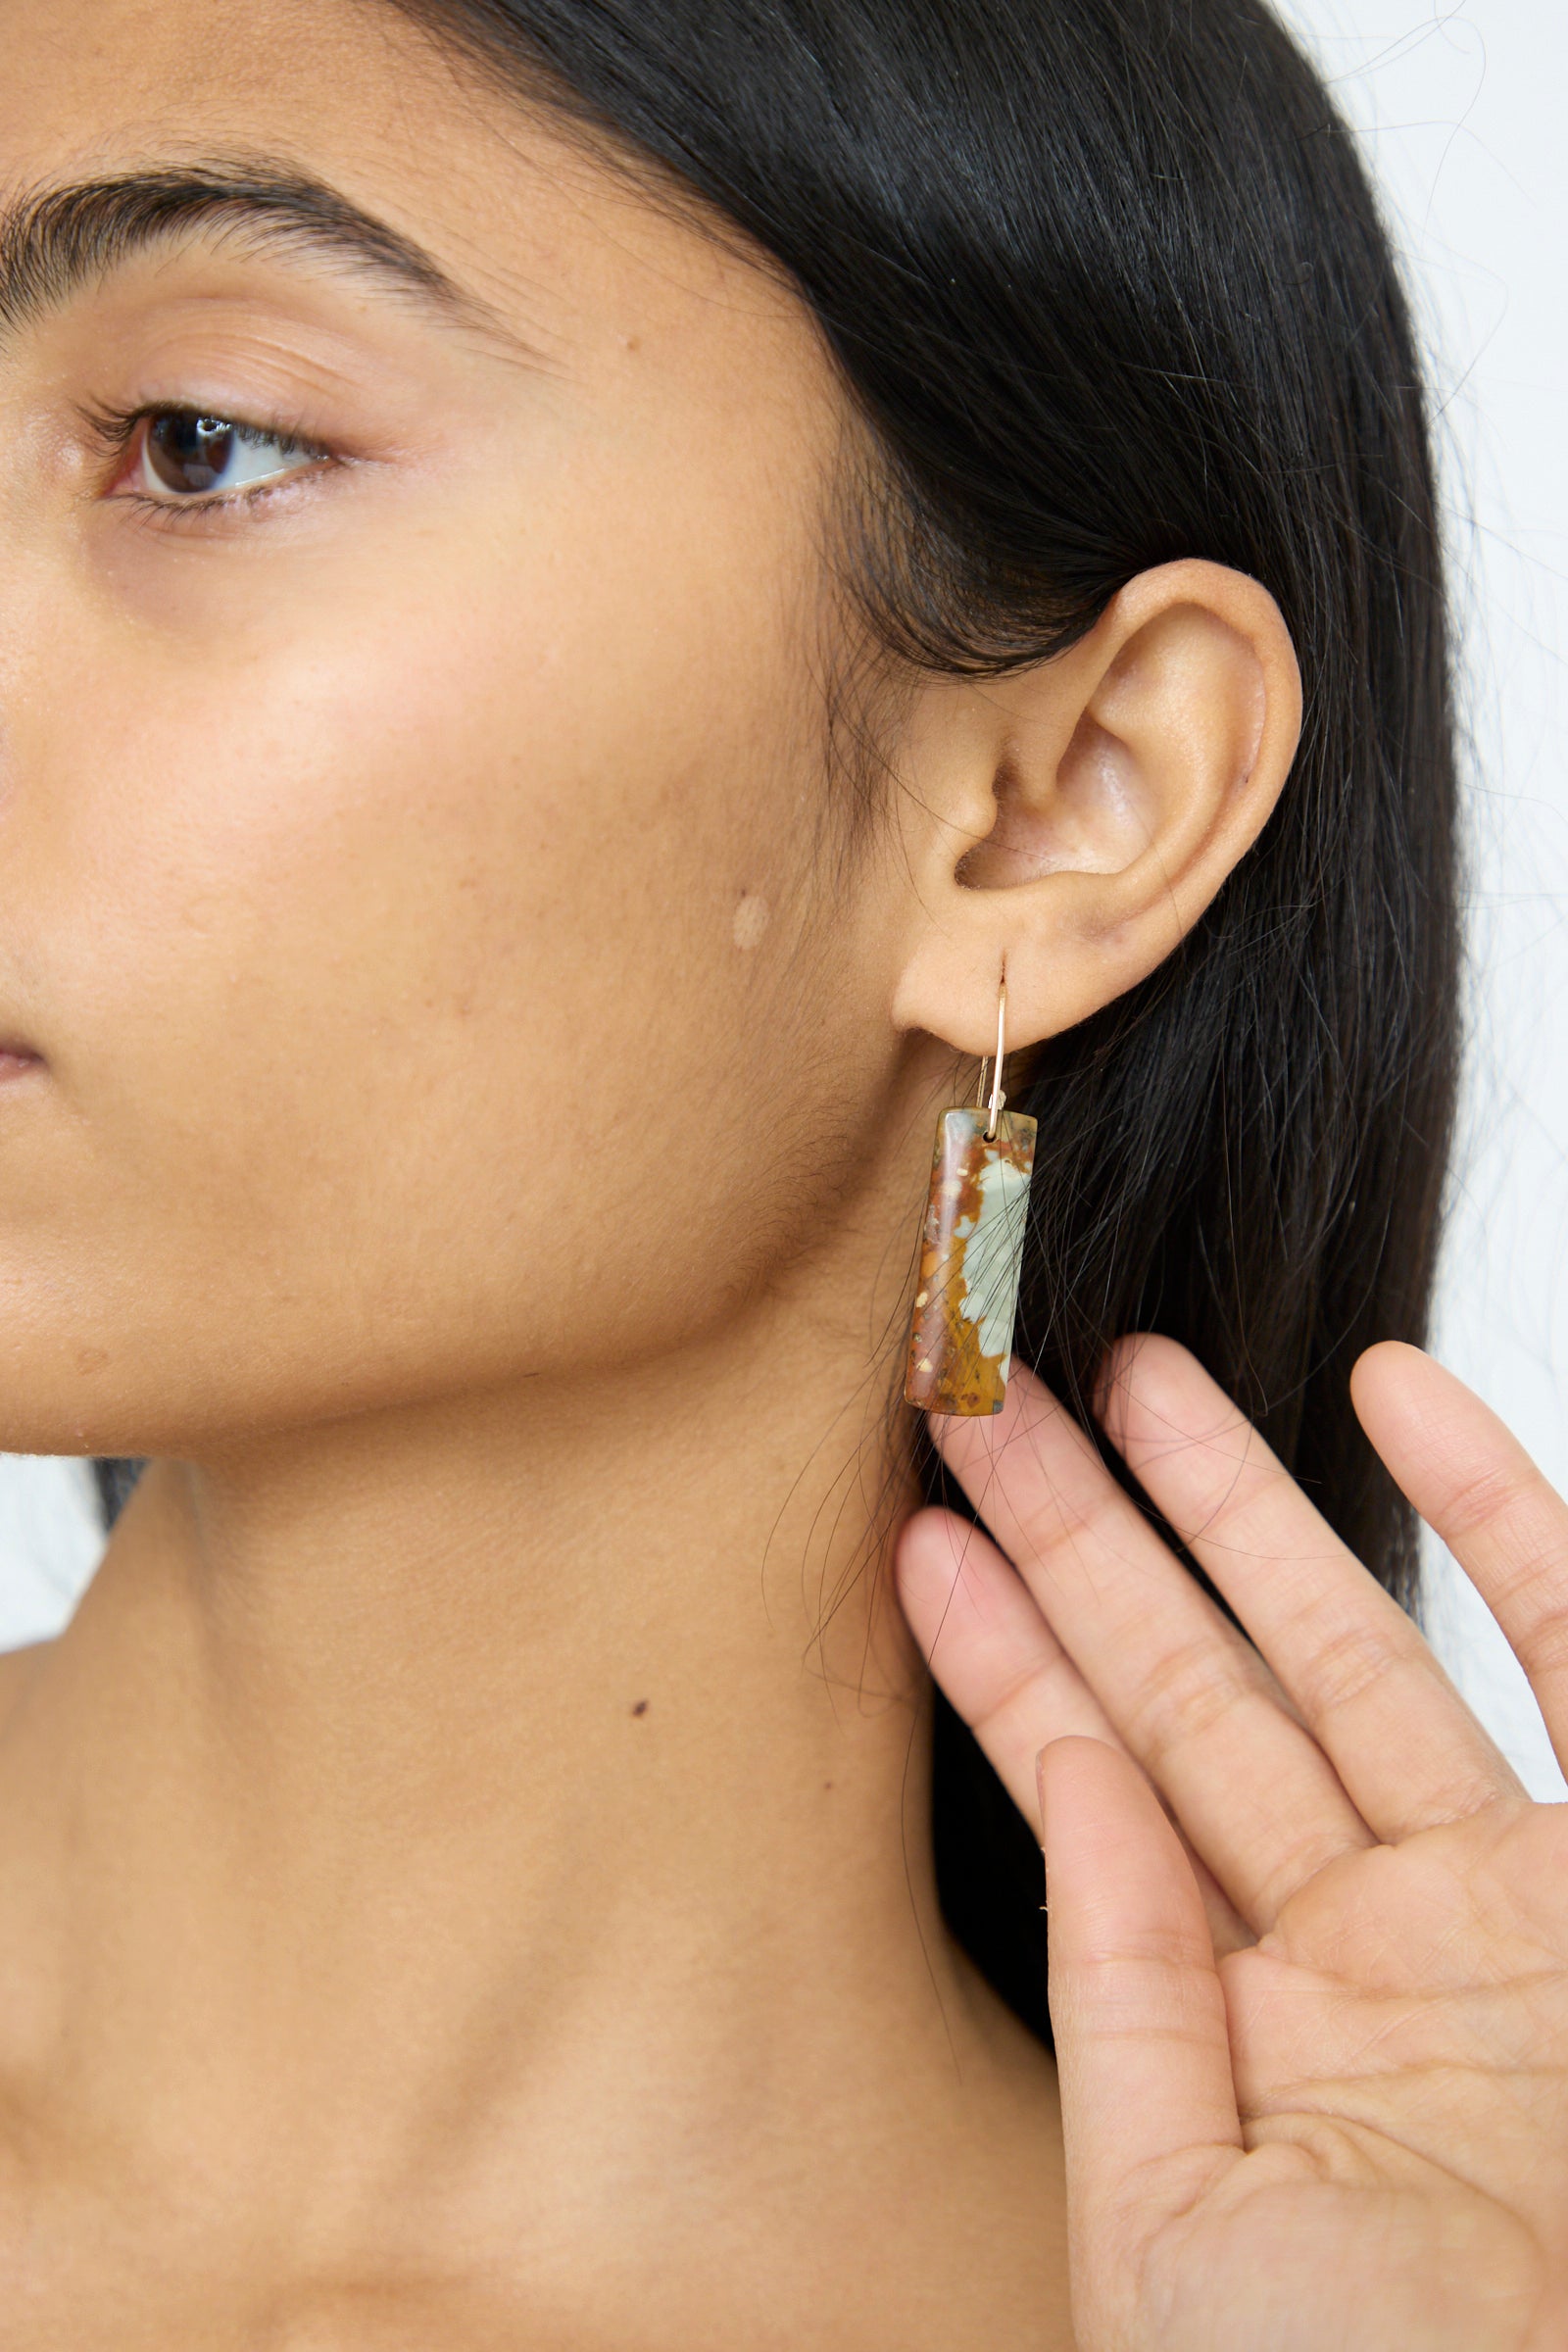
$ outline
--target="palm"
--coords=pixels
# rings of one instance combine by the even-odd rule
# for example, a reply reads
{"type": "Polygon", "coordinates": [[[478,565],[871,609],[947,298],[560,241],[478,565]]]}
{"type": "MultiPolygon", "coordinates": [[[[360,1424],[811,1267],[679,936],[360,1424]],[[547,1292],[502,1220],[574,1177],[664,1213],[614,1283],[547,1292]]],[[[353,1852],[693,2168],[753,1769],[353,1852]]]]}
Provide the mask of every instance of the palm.
{"type": "MultiPolygon", "coordinates": [[[[1107,1420],[1131,1465],[1255,1638],[1251,1649],[1185,1575],[1040,1386],[1020,1376],[1001,1425],[937,1425],[944,1451],[1012,1557],[941,1512],[912,1521],[899,1559],[904,1604],[944,1686],[1028,1811],[1040,1753],[1052,1931],[1052,1987],[1067,2139],[1075,2324],[1084,2352],[1545,2352],[1568,2336],[1568,1808],[1531,1804],[1408,1621],[1356,1565],[1192,1359],[1166,1342],[1128,1351],[1107,1420]]],[[[1550,1637],[1568,1588],[1568,1513],[1480,1403],[1415,1350],[1387,1348],[1362,1360],[1356,1400],[1385,1460],[1472,1569],[1528,1666],[1548,1717],[1568,1713],[1568,1662],[1550,1637]]]]}
{"type": "Polygon", "coordinates": [[[1512,2352],[1544,2341],[1539,2317],[1550,2283],[1542,2249],[1562,2236],[1568,2181],[1568,1819],[1543,1807],[1505,1829],[1469,1820],[1330,1865],[1287,1903],[1266,1941],[1234,1952],[1220,1964],[1239,2111],[1245,2120],[1247,2152],[1231,2158],[1189,2218],[1149,2250],[1150,2285],[1175,2323],[1159,2339],[1169,2352],[1237,2346],[1440,2345],[1512,2352]],[[1235,2293],[1228,2334],[1214,2332],[1214,2278],[1248,2279],[1235,2293]],[[1393,2244],[1415,2260],[1391,2265],[1393,2244]]]}

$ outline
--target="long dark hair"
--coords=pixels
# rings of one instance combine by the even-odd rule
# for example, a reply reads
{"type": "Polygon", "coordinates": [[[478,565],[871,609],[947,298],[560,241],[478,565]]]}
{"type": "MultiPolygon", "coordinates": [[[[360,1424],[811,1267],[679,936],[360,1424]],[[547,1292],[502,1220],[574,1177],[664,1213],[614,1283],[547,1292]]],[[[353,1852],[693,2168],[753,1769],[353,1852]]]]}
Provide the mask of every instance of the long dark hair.
{"type": "MultiPolygon", "coordinates": [[[[1395,261],[1354,145],[1312,69],[1258,0],[392,0],[395,6],[743,230],[785,270],[814,314],[869,434],[875,479],[860,482],[856,586],[892,662],[981,674],[1038,661],[1072,644],[1135,573],[1178,557],[1211,558],[1262,580],[1294,633],[1306,692],[1302,743],[1284,797],[1261,837],[1183,945],[1150,980],[1042,1053],[1015,1103],[1038,1117],[1039,1142],[1018,1345],[1081,1419],[1106,1339],[1149,1328],[1185,1342],[1249,1413],[1342,1536],[1407,1605],[1416,1599],[1415,1528],[1353,1419],[1346,1375],[1365,1344],[1423,1337],[1454,1100],[1457,982],[1454,763],[1446,611],[1422,377],[1395,261]]],[[[1005,1998],[1042,2035],[1048,2032],[1037,1847],[967,1733],[938,1698],[934,1804],[939,1883],[950,1926],[1005,1998]]]]}

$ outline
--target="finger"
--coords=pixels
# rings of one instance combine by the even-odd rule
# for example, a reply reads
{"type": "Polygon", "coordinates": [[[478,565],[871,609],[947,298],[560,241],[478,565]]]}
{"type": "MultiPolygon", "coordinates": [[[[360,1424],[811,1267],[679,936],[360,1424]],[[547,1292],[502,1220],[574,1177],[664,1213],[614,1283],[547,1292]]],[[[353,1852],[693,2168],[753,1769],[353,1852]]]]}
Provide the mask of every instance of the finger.
{"type": "Polygon", "coordinates": [[[1351,1376],[1352,1400],[1366,1434],[1406,1496],[1453,1553],[1491,1609],[1523,1667],[1540,1705],[1559,1763],[1568,1773],[1568,1506],[1499,1418],[1456,1377],[1420,1350],[1399,1343],[1383,1343],[1362,1354],[1351,1376]]]}
{"type": "MultiPolygon", "coordinates": [[[[975,1737],[1009,1795],[1038,1838],[1041,1831],[1036,1758],[1048,1740],[1075,1734],[1120,1746],[1110,1722],[1056,1640],[1014,1569],[982,1531],[951,1512],[933,1508],[914,1515],[902,1530],[895,1557],[895,1576],[901,1604],[935,1679],[975,1737]]],[[[1199,1857],[1191,1855],[1216,1957],[1251,1943],[1251,1935],[1199,1857]]]]}
{"type": "Polygon", "coordinates": [[[1014,1570],[982,1531],[951,1512],[932,1509],[916,1514],[902,1531],[895,1561],[900,1600],[930,1668],[956,1712],[966,1721],[1018,1809],[1039,1833],[1036,1757],[1049,1739],[1076,1734],[1120,1745],[1108,1719],[1057,1641],[1014,1570]]]}
{"type": "Polygon", "coordinates": [[[1126,1744],[1169,1802],[1188,1838],[1252,1931],[1265,1933],[1290,1895],[1329,1861],[1373,1841],[1320,1749],[1285,1709],[1261,1660],[1154,1534],[1141,1510],[1119,1488],[1082,1431],[1021,1365],[1011,1374],[1003,1412],[991,1420],[933,1420],[936,1444],[1018,1570],[1050,1625],[1126,1744]]]}
{"type": "Polygon", "coordinates": [[[1334,1767],[1361,1817],[1387,1842],[1525,1794],[1515,1775],[1465,1704],[1411,1620],[1344,1545],[1245,1416],[1190,1353],[1168,1339],[1140,1334],[1114,1348],[1102,1392],[1106,1429],[1140,1482],[1242,1621],[1334,1767]]]}
{"type": "Polygon", "coordinates": [[[1095,2281],[1138,2276],[1141,2249],[1173,2215],[1189,2209],[1241,2155],[1243,2142],[1230,2060],[1226,2011],[1196,1885],[1154,1795],[1130,1760],[1102,1743],[1073,1738],[1050,1744],[1040,1758],[1049,1902],[1049,1993],[1062,2102],[1075,2314],[1088,2328],[1095,2281]]]}

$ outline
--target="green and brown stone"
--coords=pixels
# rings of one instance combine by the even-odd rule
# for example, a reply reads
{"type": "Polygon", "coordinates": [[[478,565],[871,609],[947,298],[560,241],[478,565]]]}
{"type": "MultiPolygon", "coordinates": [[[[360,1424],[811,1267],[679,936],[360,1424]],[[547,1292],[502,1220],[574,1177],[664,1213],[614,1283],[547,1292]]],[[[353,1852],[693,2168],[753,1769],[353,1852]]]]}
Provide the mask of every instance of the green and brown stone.
{"type": "Polygon", "coordinates": [[[978,1106],[949,1109],[939,1120],[905,1385],[906,1401],[933,1412],[972,1415],[1000,1412],[1005,1390],[1024,1239],[1037,1121],[1022,1114],[1001,1112],[995,1140],[987,1141],[988,1110],[978,1106]]]}

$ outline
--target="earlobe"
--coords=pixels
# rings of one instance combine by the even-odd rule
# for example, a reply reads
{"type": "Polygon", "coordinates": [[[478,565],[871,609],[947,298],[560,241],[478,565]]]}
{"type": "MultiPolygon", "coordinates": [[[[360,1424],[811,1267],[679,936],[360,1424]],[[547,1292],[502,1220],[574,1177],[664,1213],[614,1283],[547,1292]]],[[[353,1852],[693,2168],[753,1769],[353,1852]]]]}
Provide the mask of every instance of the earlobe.
{"type": "Polygon", "coordinates": [[[1174,949],[1261,832],[1289,773],[1300,726],[1300,683],[1294,651],[1277,605],[1259,583],[1225,567],[1193,560],[1137,576],[1075,648],[1036,668],[971,686],[967,724],[949,724],[923,748],[932,755],[910,806],[927,817],[910,846],[918,902],[894,1009],[899,1027],[927,1029],[965,1054],[982,1054],[1003,968],[1019,1046],[1066,1029],[1137,983],[1174,949]]]}

